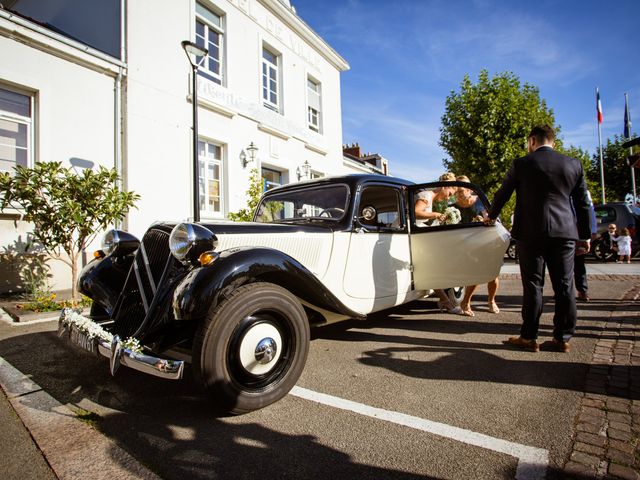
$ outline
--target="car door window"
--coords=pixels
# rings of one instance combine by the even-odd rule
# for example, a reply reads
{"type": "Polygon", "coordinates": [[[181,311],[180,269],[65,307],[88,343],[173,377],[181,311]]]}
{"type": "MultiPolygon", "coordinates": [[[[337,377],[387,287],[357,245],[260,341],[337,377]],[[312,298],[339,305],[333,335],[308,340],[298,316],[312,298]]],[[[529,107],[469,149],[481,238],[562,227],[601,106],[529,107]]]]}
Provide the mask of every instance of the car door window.
{"type": "Polygon", "coordinates": [[[412,202],[414,206],[415,226],[420,229],[426,227],[440,227],[449,225],[481,223],[488,210],[488,205],[484,196],[474,184],[463,182],[439,182],[426,188],[417,190],[413,193],[412,202]]]}
{"type": "Polygon", "coordinates": [[[362,191],[360,197],[359,206],[357,210],[358,222],[366,231],[398,231],[404,229],[404,221],[400,201],[400,194],[397,188],[382,186],[366,186],[362,191]]]}

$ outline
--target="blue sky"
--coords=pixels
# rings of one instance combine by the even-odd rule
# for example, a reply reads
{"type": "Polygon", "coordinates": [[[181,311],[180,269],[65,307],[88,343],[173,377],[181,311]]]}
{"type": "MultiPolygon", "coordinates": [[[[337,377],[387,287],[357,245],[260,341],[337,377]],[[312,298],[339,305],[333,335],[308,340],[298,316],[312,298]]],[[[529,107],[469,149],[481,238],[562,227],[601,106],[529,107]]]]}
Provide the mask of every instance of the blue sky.
{"type": "Polygon", "coordinates": [[[580,146],[591,154],[596,153],[598,143],[595,100],[595,87],[600,88],[604,117],[602,128],[603,142],[623,130],[624,92],[628,93],[634,133],[640,129],[640,0],[565,0],[528,2],[519,0],[291,0],[299,15],[350,63],[351,69],[341,76],[344,143],[358,142],[366,152],[376,152],[389,159],[392,174],[416,181],[431,181],[443,171],[442,160],[447,154],[438,146],[439,130],[447,95],[453,90],[457,91],[465,73],[475,81],[481,69],[486,68],[491,75],[506,71],[514,72],[521,80],[539,88],[541,96],[553,110],[565,145],[580,146]]]}

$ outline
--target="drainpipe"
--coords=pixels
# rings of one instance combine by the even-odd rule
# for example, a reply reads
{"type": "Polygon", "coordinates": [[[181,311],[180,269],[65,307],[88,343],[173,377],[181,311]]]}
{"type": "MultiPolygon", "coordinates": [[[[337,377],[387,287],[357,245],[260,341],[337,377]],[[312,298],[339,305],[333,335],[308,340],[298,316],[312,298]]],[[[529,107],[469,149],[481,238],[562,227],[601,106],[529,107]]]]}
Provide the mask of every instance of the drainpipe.
{"type": "MultiPolygon", "coordinates": [[[[121,191],[126,191],[127,187],[127,174],[125,166],[124,137],[125,133],[124,129],[125,119],[123,113],[123,99],[122,88],[124,67],[120,66],[115,80],[114,117],[115,124],[114,133],[114,160],[116,172],[120,178],[118,185],[121,191]]],[[[127,4],[126,0],[120,0],[120,59],[125,66],[127,61],[126,54],[126,48],[127,8],[127,4]]],[[[128,226],[128,213],[123,220],[117,222],[116,228],[127,230],[128,226]]]]}

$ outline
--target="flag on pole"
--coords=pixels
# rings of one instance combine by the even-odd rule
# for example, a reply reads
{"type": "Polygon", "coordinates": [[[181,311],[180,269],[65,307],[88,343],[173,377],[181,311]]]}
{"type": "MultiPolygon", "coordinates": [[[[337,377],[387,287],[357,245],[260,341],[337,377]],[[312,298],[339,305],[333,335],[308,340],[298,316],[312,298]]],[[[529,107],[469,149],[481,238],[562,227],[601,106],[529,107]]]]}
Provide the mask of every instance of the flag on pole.
{"type": "Polygon", "coordinates": [[[624,132],[623,134],[625,138],[630,139],[631,137],[631,120],[629,111],[628,106],[628,98],[626,94],[625,95],[625,101],[624,122],[624,132]]]}
{"type": "Polygon", "coordinates": [[[597,116],[598,122],[600,125],[603,121],[603,117],[601,103],[599,91],[599,89],[597,89],[597,116]]]}

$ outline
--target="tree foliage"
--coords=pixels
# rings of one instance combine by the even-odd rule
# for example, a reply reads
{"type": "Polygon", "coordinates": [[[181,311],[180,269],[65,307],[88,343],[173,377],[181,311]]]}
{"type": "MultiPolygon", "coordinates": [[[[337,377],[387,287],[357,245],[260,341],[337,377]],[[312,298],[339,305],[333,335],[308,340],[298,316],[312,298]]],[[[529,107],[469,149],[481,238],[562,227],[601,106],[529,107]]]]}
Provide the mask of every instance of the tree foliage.
{"type": "Polygon", "coordinates": [[[559,129],[555,124],[553,112],[540,97],[538,88],[526,83],[522,84],[517,76],[510,72],[505,72],[490,78],[487,70],[482,70],[475,85],[466,74],[457,93],[452,90],[446,101],[445,113],[442,117],[440,144],[451,158],[444,160],[445,167],[457,175],[467,175],[473,182],[478,184],[491,196],[499,186],[513,159],[526,154],[526,139],[532,127],[541,124],[547,124],[555,128],[557,134],[559,129]]]}
{"type": "Polygon", "coordinates": [[[257,169],[251,169],[249,189],[246,191],[247,201],[247,206],[235,213],[228,213],[228,219],[235,221],[243,221],[245,222],[252,221],[254,212],[258,205],[264,189],[263,181],[257,169]]]}
{"type": "Polygon", "coordinates": [[[87,168],[77,175],[71,168],[64,168],[60,162],[39,162],[33,168],[15,167],[15,174],[0,173],[0,211],[12,206],[20,206],[24,211],[26,220],[34,224],[33,236],[52,257],[60,259],[72,268],[72,294],[74,301],[77,297],[76,284],[78,262],[81,254],[89,245],[98,233],[117,221],[122,219],[139,198],[136,193],[120,191],[117,184],[118,176],[115,170],[101,167],[96,171],[87,168]],[[68,258],[62,256],[63,251],[68,258]]]}
{"type": "MultiPolygon", "coordinates": [[[[631,171],[627,163],[627,159],[630,153],[628,148],[621,147],[626,140],[623,136],[614,135],[614,139],[607,139],[606,145],[603,146],[603,163],[605,190],[607,202],[620,201],[624,201],[626,195],[632,192],[631,171]]],[[[600,156],[598,151],[591,158],[590,164],[588,170],[588,178],[594,186],[592,193],[595,202],[599,204],[601,197],[600,166],[600,156]]],[[[636,175],[636,181],[640,180],[640,175],[636,175]]]]}

